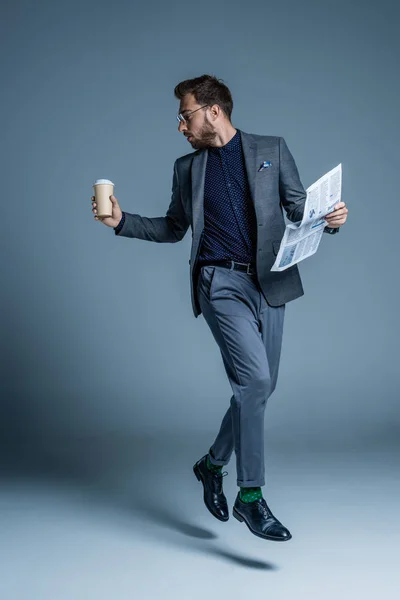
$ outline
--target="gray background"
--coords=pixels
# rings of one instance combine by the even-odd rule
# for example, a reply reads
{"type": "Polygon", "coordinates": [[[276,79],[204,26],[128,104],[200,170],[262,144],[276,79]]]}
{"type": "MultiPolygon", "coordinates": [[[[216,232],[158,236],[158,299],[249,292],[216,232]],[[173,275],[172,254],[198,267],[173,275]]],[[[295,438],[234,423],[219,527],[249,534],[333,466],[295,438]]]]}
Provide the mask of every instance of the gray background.
{"type": "MultiPolygon", "coordinates": [[[[179,484],[184,486],[193,462],[209,449],[231,395],[219,351],[202,316],[195,320],[190,304],[189,277],[190,229],[180,244],[160,244],[115,237],[114,231],[93,219],[90,202],[95,178],[112,178],[122,210],[147,216],[164,216],[170,200],[174,159],[193,150],[177,130],[175,84],[207,72],[223,79],[233,93],[233,125],[252,133],[283,136],[294,156],[305,188],[341,161],[343,168],[343,198],[349,210],[348,221],[336,236],[324,235],[319,252],[299,266],[306,295],[287,305],[280,373],[277,387],[266,408],[266,435],[270,456],[294,458],[301,451],[317,459],[321,452],[398,452],[399,415],[398,342],[398,201],[399,9],[395,2],[318,2],[313,0],[273,2],[103,2],[4,2],[1,11],[2,133],[1,155],[3,207],[3,405],[0,425],[2,460],[10,475],[17,466],[58,477],[78,472],[81,483],[94,473],[114,472],[122,457],[131,456],[127,478],[138,476],[137,460],[151,477],[162,458],[183,467],[179,484]],[[95,470],[88,456],[100,461],[95,470]]],[[[199,515],[205,512],[196,486],[199,515]]]]}

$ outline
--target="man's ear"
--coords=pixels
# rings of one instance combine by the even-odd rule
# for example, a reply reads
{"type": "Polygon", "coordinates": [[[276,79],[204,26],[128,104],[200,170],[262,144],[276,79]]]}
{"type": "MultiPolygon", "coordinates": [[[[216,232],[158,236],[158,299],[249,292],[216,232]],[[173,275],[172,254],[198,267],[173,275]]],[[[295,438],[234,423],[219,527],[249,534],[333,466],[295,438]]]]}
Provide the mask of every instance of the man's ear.
{"type": "Polygon", "coordinates": [[[221,113],[221,109],[219,105],[217,104],[213,104],[213,105],[208,108],[210,108],[211,116],[213,119],[213,120],[217,118],[220,114],[221,113]]]}

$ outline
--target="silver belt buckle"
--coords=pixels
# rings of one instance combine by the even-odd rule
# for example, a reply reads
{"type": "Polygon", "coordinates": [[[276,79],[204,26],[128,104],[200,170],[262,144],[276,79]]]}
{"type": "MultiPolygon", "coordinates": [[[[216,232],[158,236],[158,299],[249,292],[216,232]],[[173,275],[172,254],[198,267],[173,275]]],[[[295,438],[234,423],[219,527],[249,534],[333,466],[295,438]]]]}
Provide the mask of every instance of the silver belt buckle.
{"type": "Polygon", "coordinates": [[[230,269],[231,271],[234,270],[234,266],[235,262],[233,260],[230,261],[231,263],[230,269]]]}
{"type": "Polygon", "coordinates": [[[247,265],[246,274],[250,275],[251,274],[253,273],[250,273],[249,268],[251,267],[251,263],[248,263],[247,265]]]}

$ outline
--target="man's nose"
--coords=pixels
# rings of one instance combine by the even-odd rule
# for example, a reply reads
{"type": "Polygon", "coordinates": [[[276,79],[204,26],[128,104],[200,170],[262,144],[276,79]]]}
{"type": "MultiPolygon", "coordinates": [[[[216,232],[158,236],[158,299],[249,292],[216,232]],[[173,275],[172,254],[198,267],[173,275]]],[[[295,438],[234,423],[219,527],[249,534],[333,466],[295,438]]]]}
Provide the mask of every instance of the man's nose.
{"type": "Polygon", "coordinates": [[[186,129],[186,123],[182,121],[180,121],[178,125],[178,130],[179,132],[187,130],[186,129]]]}

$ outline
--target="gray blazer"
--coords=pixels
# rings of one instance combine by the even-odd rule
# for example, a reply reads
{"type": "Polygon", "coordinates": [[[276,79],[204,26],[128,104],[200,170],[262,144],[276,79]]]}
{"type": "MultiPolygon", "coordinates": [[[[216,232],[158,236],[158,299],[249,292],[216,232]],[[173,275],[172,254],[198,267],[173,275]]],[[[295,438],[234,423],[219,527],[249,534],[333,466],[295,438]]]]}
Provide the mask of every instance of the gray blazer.
{"type": "MultiPolygon", "coordinates": [[[[297,265],[280,272],[270,272],[276,257],[285,228],[283,213],[284,207],[288,219],[293,222],[301,221],[306,197],[306,193],[301,183],[296,165],[284,139],[280,137],[251,134],[239,130],[240,134],[252,200],[254,204],[257,223],[257,274],[259,283],[267,301],[272,306],[279,306],[304,295],[302,284],[297,265]],[[270,161],[270,166],[258,172],[260,164],[264,161],[270,161]]],[[[165,217],[150,218],[125,212],[125,222],[118,235],[161,243],[166,242],[172,243],[181,241],[190,225],[192,231],[192,241],[190,265],[191,300],[195,318],[202,314],[196,295],[198,271],[196,264],[204,232],[204,184],[208,150],[201,149],[176,159],[174,166],[171,201],[165,217]]],[[[325,227],[327,233],[336,233],[338,229],[325,227]]]]}

